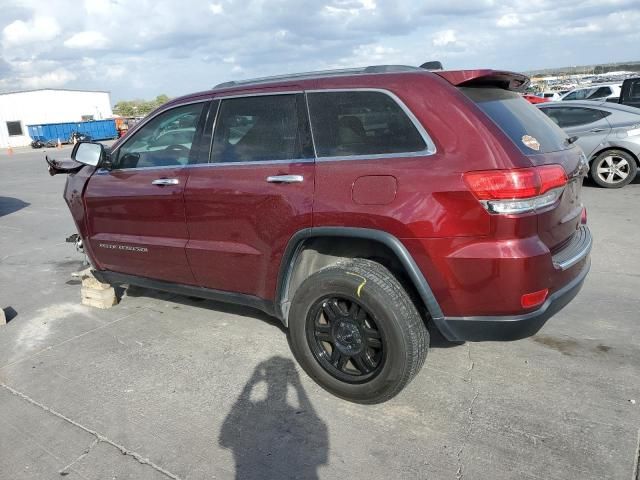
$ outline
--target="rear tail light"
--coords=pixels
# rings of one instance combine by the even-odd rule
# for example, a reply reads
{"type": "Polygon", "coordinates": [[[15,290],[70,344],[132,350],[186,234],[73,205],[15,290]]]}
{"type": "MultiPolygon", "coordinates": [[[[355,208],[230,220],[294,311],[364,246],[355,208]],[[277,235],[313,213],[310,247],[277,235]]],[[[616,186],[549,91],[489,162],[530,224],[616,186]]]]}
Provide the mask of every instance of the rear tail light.
{"type": "Polygon", "coordinates": [[[499,214],[510,214],[525,213],[542,209],[555,204],[567,183],[567,175],[561,165],[549,165],[545,166],[519,169],[478,171],[467,172],[462,175],[467,186],[490,213],[499,214]]]}
{"type": "Polygon", "coordinates": [[[521,306],[526,309],[536,307],[544,303],[547,297],[548,293],[548,289],[546,287],[545,289],[530,293],[522,295],[521,300],[521,306]]]}

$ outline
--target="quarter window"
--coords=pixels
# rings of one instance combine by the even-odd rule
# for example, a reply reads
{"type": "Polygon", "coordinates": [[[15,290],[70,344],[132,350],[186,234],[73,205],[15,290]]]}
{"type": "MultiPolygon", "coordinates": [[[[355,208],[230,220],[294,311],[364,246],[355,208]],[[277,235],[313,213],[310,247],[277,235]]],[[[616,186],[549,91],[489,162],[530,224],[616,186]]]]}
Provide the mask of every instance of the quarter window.
{"type": "Polygon", "coordinates": [[[612,94],[612,91],[610,87],[603,86],[605,87],[600,87],[588,96],[588,99],[596,99],[603,98],[607,97],[612,94]]]}
{"type": "Polygon", "coordinates": [[[304,126],[299,121],[298,110],[300,106],[296,94],[282,95],[254,96],[222,100],[216,122],[212,153],[214,162],[223,163],[280,160],[294,160],[311,156],[311,152],[305,152],[303,146],[305,142],[304,126]]]}
{"type": "Polygon", "coordinates": [[[6,123],[9,137],[10,136],[19,136],[23,135],[23,133],[22,126],[20,121],[9,121],[7,122],[6,123]]]}
{"type": "Polygon", "coordinates": [[[143,126],[120,148],[116,168],[145,168],[186,165],[189,161],[190,156],[198,124],[204,104],[198,103],[172,109],[157,116],[143,126]]]}
{"type": "Polygon", "coordinates": [[[611,113],[605,112],[596,109],[573,107],[564,107],[562,108],[542,108],[541,110],[559,126],[565,128],[586,125],[600,120],[611,113]]]}
{"type": "Polygon", "coordinates": [[[347,92],[326,92],[310,93],[308,97],[312,128],[317,153],[319,157],[392,154],[423,151],[428,147],[416,127],[399,105],[388,95],[382,92],[360,91],[349,91],[347,92]]]}

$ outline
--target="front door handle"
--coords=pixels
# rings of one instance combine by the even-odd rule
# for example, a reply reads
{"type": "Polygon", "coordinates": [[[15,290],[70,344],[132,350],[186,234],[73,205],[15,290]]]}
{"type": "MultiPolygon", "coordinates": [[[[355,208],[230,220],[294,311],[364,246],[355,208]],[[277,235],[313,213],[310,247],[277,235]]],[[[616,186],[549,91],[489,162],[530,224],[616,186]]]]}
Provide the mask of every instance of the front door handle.
{"type": "Polygon", "coordinates": [[[601,128],[595,128],[588,131],[591,133],[597,133],[605,131],[607,129],[601,128]]]}
{"type": "Polygon", "coordinates": [[[166,186],[169,185],[178,185],[180,181],[176,178],[161,178],[151,181],[152,185],[166,186]]]}
{"type": "Polygon", "coordinates": [[[298,183],[303,182],[304,178],[302,175],[277,175],[275,176],[270,176],[266,178],[267,182],[272,183],[298,183]]]}

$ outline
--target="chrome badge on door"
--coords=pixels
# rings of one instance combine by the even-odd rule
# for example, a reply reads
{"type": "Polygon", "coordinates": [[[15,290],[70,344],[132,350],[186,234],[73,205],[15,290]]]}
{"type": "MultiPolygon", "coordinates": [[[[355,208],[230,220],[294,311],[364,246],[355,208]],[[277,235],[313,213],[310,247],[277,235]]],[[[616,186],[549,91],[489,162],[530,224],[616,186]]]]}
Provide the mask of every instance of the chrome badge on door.
{"type": "Polygon", "coordinates": [[[116,250],[120,250],[136,252],[141,253],[147,253],[149,248],[144,247],[125,245],[108,244],[104,243],[100,243],[98,246],[101,248],[116,250]]]}

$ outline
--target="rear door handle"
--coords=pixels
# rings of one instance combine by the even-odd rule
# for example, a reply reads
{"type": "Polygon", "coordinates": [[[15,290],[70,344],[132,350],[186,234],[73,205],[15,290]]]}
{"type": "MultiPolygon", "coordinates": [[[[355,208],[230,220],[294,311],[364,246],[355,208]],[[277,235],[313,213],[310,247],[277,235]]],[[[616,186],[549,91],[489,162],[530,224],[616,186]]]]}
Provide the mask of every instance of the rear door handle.
{"type": "Polygon", "coordinates": [[[597,133],[605,131],[607,129],[601,128],[595,128],[588,131],[591,133],[597,133]]]}
{"type": "Polygon", "coordinates": [[[302,175],[277,175],[275,176],[270,176],[266,178],[267,182],[272,183],[298,183],[303,182],[304,178],[302,175]]]}
{"type": "Polygon", "coordinates": [[[161,178],[151,181],[152,185],[166,186],[167,185],[178,185],[180,181],[176,178],[161,178]]]}

